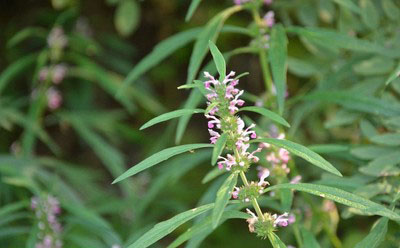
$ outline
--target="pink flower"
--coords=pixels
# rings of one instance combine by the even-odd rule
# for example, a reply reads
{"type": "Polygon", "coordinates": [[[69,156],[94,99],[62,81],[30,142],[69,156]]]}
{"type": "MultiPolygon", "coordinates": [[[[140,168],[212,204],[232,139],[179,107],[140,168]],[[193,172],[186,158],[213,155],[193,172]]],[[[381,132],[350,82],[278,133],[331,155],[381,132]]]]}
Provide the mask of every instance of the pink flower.
{"type": "Polygon", "coordinates": [[[258,185],[264,187],[267,185],[269,185],[269,182],[265,181],[265,180],[268,176],[269,178],[270,172],[268,169],[264,168],[260,170],[259,174],[258,174],[260,179],[258,185]]]}
{"type": "Polygon", "coordinates": [[[234,187],[234,191],[232,193],[232,197],[235,199],[237,199],[239,195],[240,189],[239,187],[234,187]]]}
{"type": "Polygon", "coordinates": [[[275,24],[275,15],[273,11],[269,11],[264,15],[263,19],[266,26],[271,27],[275,24]]]}
{"type": "Polygon", "coordinates": [[[62,103],[62,96],[59,91],[52,87],[48,89],[47,93],[48,107],[52,110],[54,110],[60,107],[62,103]]]}
{"type": "Polygon", "coordinates": [[[288,226],[289,222],[288,217],[288,213],[285,212],[284,214],[277,216],[279,215],[275,214],[272,216],[274,219],[274,227],[278,226],[283,227],[284,227],[288,226]]]}

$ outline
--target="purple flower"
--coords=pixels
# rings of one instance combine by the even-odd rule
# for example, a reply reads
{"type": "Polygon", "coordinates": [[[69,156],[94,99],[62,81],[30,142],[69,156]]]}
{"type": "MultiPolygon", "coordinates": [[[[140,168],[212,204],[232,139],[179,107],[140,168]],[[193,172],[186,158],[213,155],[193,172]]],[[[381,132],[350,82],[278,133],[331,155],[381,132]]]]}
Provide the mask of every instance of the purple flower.
{"type": "Polygon", "coordinates": [[[56,27],[52,29],[47,39],[47,42],[50,48],[57,48],[62,49],[66,47],[68,43],[67,37],[65,36],[64,31],[61,27],[56,27]]]}

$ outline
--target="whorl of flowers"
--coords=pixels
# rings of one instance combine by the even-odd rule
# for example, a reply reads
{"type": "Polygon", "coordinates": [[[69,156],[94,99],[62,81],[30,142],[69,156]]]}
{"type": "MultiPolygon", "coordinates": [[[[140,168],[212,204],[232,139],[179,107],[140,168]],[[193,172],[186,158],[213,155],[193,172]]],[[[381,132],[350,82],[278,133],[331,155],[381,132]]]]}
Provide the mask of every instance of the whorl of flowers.
{"type": "MultiPolygon", "coordinates": [[[[256,125],[252,124],[246,128],[244,122],[240,117],[236,115],[239,109],[238,107],[243,106],[245,102],[239,98],[245,91],[236,88],[240,80],[233,78],[236,73],[230,72],[223,80],[217,80],[206,71],[203,75],[208,79],[203,83],[208,93],[206,96],[207,99],[208,111],[205,115],[208,120],[208,130],[211,136],[210,140],[212,144],[216,143],[223,133],[228,136],[225,148],[230,151],[225,157],[219,156],[218,168],[227,170],[233,173],[243,173],[247,171],[252,163],[256,163],[260,160],[255,154],[260,151],[265,147],[269,147],[269,144],[264,144],[251,152],[249,151],[250,145],[249,141],[258,137],[253,129],[256,125]]],[[[291,223],[288,218],[289,214],[285,213],[281,215],[267,213],[256,215],[249,210],[248,213],[252,216],[247,220],[250,232],[256,232],[259,237],[266,238],[270,232],[274,231],[276,227],[284,227],[291,223]]],[[[233,198],[241,200],[243,202],[249,202],[251,201],[259,207],[256,199],[263,193],[264,189],[269,183],[266,179],[270,174],[269,169],[265,169],[259,173],[259,181],[247,183],[247,178],[244,186],[240,187],[235,186],[231,193],[233,198]]],[[[284,149],[278,151],[278,160],[287,163],[290,158],[288,152],[284,149]]]]}
{"type": "Polygon", "coordinates": [[[246,128],[243,120],[239,117],[235,115],[239,109],[238,108],[246,102],[238,98],[245,92],[234,87],[238,85],[239,80],[232,78],[236,73],[232,72],[229,73],[222,82],[216,79],[207,72],[203,73],[208,80],[204,84],[209,93],[206,96],[208,100],[207,104],[212,108],[205,116],[209,119],[208,124],[208,130],[211,136],[210,140],[212,144],[215,144],[220,136],[220,133],[212,128],[218,129],[223,133],[227,133],[228,135],[227,149],[236,152],[233,154],[229,154],[225,157],[219,156],[218,168],[222,169],[224,168],[229,171],[234,170],[246,171],[252,163],[258,162],[259,158],[254,154],[262,150],[259,148],[252,152],[247,151],[250,146],[249,141],[257,137],[256,133],[252,129],[255,125],[253,124],[246,128]]]}
{"type": "Polygon", "coordinates": [[[36,217],[38,221],[38,229],[39,227],[38,240],[40,240],[36,244],[35,248],[62,248],[63,245],[60,237],[62,231],[62,227],[57,218],[57,217],[61,212],[59,201],[54,197],[50,195],[48,195],[42,198],[40,197],[33,197],[31,200],[31,207],[35,212],[36,217]]]}

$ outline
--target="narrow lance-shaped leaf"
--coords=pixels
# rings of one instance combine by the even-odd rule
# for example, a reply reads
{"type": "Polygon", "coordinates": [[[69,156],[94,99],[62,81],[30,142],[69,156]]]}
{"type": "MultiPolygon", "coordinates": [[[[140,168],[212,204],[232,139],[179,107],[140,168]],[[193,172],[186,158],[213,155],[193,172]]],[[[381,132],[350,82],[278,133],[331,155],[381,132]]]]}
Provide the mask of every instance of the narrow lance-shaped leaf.
{"type": "Polygon", "coordinates": [[[162,122],[175,118],[185,115],[199,113],[204,113],[204,110],[202,109],[179,109],[181,110],[170,111],[172,112],[165,113],[150,120],[140,127],[140,130],[142,130],[149,127],[161,122],[162,122]]]}
{"type": "MultiPolygon", "coordinates": [[[[206,233],[212,230],[212,221],[211,216],[208,216],[207,218],[203,220],[196,224],[181,235],[172,243],[166,248],[174,248],[178,247],[183,243],[193,237],[206,232],[206,233]]],[[[249,215],[245,213],[240,211],[234,210],[228,210],[223,213],[222,219],[221,223],[222,222],[228,219],[247,219],[249,215]]]]}
{"type": "Polygon", "coordinates": [[[279,113],[282,114],[283,112],[286,87],[286,80],[287,62],[286,64],[287,56],[287,43],[288,43],[286,35],[285,30],[282,25],[275,25],[271,32],[270,48],[269,53],[269,58],[271,65],[272,74],[274,82],[276,88],[277,98],[279,113]]]}
{"type": "Polygon", "coordinates": [[[342,176],[342,174],[331,164],[322,157],[308,148],[296,143],[286,140],[280,139],[266,138],[263,138],[255,140],[251,141],[253,142],[263,142],[278,146],[279,147],[283,148],[296,155],[302,158],[316,166],[338,176],[342,176]]]}
{"type": "Polygon", "coordinates": [[[373,227],[370,232],[361,242],[357,243],[355,247],[353,248],[366,248],[364,247],[373,248],[377,248],[384,239],[387,232],[388,220],[388,218],[383,217],[378,220],[378,221],[373,227]]]}
{"type": "Polygon", "coordinates": [[[385,85],[389,85],[392,82],[397,78],[400,77],[400,64],[399,64],[396,69],[392,72],[388,78],[385,83],[385,85]]]}
{"type": "Polygon", "coordinates": [[[219,156],[220,156],[225,146],[226,142],[228,138],[228,137],[227,133],[223,133],[218,139],[214,146],[212,157],[212,165],[215,165],[219,156]]]}
{"type": "Polygon", "coordinates": [[[220,81],[224,80],[224,79],[226,75],[226,63],[224,57],[215,44],[210,40],[209,41],[209,47],[215,64],[220,77],[220,81]]]}
{"type": "Polygon", "coordinates": [[[337,188],[322,185],[303,183],[299,183],[297,184],[281,184],[277,185],[267,188],[264,192],[280,189],[291,189],[309,193],[343,204],[347,206],[355,208],[371,214],[383,216],[396,221],[400,221],[400,215],[394,212],[379,204],[369,200],[362,197],[337,188]]]}
{"type": "Polygon", "coordinates": [[[386,48],[376,43],[371,42],[366,40],[356,38],[330,29],[310,27],[304,28],[295,26],[286,28],[286,32],[296,33],[306,38],[323,46],[328,47],[333,47],[346,49],[354,51],[369,53],[374,53],[384,55],[390,57],[395,58],[400,56],[400,51],[395,51],[391,49],[386,48]]]}
{"type": "Polygon", "coordinates": [[[145,57],[130,71],[124,81],[122,86],[117,94],[120,95],[125,89],[128,85],[133,83],[136,80],[143,74],[166,58],[177,50],[196,38],[202,29],[198,28],[194,28],[174,35],[168,38],[161,42],[145,57]]]}
{"type": "Polygon", "coordinates": [[[301,227],[301,233],[303,240],[304,243],[302,247],[307,248],[321,248],[316,239],[313,233],[306,229],[307,228],[301,227]]]}
{"type": "Polygon", "coordinates": [[[206,205],[192,209],[177,215],[170,219],[159,223],[155,225],[152,229],[147,232],[142,236],[135,242],[127,247],[129,248],[144,248],[148,247],[164,237],[173,231],[178,227],[186,222],[207,211],[213,208],[215,204],[208,204],[206,205]]]}
{"type": "Polygon", "coordinates": [[[202,0],[192,0],[185,18],[185,21],[188,22],[192,17],[195,11],[199,5],[201,1],[202,0]]]}
{"type": "Polygon", "coordinates": [[[214,229],[217,227],[220,221],[225,208],[228,202],[231,197],[231,193],[233,189],[237,182],[238,173],[232,173],[225,181],[219,190],[218,190],[216,199],[215,204],[212,215],[212,225],[214,229]]]}
{"type": "Polygon", "coordinates": [[[400,105],[396,103],[387,101],[372,97],[368,97],[356,95],[352,93],[339,91],[319,91],[308,95],[304,98],[307,100],[316,100],[324,102],[333,103],[339,104],[348,109],[355,110],[362,112],[374,114],[378,115],[391,116],[396,116],[400,115],[400,105]]]}
{"type": "Polygon", "coordinates": [[[165,149],[149,157],[138,164],[132,167],[121,175],[116,179],[113,181],[113,185],[114,184],[127,178],[136,174],[157,164],[163,161],[168,159],[173,156],[189,151],[195,149],[210,147],[213,145],[209,144],[189,144],[187,145],[183,145],[165,149]]]}
{"type": "Polygon", "coordinates": [[[290,124],[283,118],[279,115],[265,108],[254,106],[250,106],[248,107],[244,107],[239,109],[239,111],[248,111],[257,113],[262,115],[266,117],[279,124],[286,126],[286,127],[290,127],[290,124]]]}
{"type": "Polygon", "coordinates": [[[361,11],[359,7],[351,0],[333,0],[333,1],[342,6],[347,8],[352,11],[359,14],[361,11]]]}
{"type": "Polygon", "coordinates": [[[236,5],[225,10],[217,15],[208,22],[200,34],[199,34],[195,44],[193,50],[190,60],[188,70],[188,76],[186,81],[186,85],[190,83],[195,79],[199,69],[207,53],[209,40],[215,41],[219,34],[224,22],[229,16],[238,11],[242,9],[242,5],[236,5]]]}
{"type": "Polygon", "coordinates": [[[274,232],[271,232],[268,236],[269,239],[273,247],[274,248],[287,248],[286,246],[274,232]]]}

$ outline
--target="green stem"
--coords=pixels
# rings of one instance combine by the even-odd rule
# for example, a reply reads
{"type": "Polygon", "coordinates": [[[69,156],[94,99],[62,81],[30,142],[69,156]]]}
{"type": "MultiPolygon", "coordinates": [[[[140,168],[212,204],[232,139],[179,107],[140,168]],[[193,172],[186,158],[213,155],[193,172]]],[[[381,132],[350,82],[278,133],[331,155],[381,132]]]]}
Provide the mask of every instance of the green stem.
{"type": "MultiPolygon", "coordinates": [[[[252,198],[252,203],[253,207],[255,210],[260,220],[261,219],[263,222],[265,219],[260,207],[256,198],[252,198]]],[[[240,173],[240,176],[245,186],[248,187],[249,185],[248,181],[246,177],[246,176],[242,170],[240,173]]],[[[235,150],[236,152],[236,149],[235,150]]]]}

